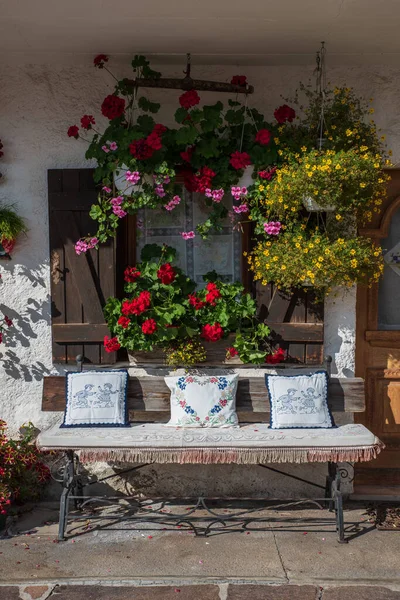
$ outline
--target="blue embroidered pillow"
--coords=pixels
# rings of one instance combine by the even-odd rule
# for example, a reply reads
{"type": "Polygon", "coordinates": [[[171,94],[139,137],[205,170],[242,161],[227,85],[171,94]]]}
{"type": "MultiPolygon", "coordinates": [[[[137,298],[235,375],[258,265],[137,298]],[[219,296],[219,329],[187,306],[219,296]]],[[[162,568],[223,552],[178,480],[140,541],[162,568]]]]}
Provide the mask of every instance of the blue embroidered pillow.
{"type": "Polygon", "coordinates": [[[128,380],[128,372],[124,370],[103,370],[101,371],[87,371],[76,373],[68,372],[66,378],[66,405],[62,427],[129,427],[129,422],[126,399],[128,380]]]}
{"type": "Polygon", "coordinates": [[[190,375],[165,377],[166,384],[171,389],[171,417],[168,426],[193,427],[225,427],[236,426],[238,422],[236,411],[236,393],[239,374],[227,375],[221,376],[204,376],[190,375]]]}
{"type": "Polygon", "coordinates": [[[328,404],[328,376],[326,371],[320,371],[309,375],[287,376],[266,374],[265,377],[270,399],[271,415],[270,425],[272,429],[296,428],[331,428],[335,426],[328,404]]]}

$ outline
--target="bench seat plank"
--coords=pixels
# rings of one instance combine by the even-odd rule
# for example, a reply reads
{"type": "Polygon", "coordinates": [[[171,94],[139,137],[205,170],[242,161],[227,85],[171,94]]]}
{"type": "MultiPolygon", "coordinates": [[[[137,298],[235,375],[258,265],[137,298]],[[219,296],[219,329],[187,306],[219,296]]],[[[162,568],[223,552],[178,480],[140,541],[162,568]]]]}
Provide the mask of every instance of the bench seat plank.
{"type": "Polygon", "coordinates": [[[377,437],[361,424],[350,424],[330,429],[292,429],[274,430],[264,423],[244,425],[240,427],[224,428],[183,428],[167,427],[160,423],[139,423],[127,428],[68,428],[60,429],[58,424],[41,433],[37,440],[37,447],[42,450],[79,450],[81,462],[104,461],[114,461],[192,464],[224,464],[231,463],[240,464],[328,462],[356,461],[366,461],[376,457],[383,445],[377,437]]]}
{"type": "MultiPolygon", "coordinates": [[[[170,412],[170,392],[163,377],[155,376],[142,377],[138,378],[130,376],[127,396],[129,410],[134,412],[130,417],[139,421],[141,414],[136,416],[135,411],[144,412],[170,412]]],[[[332,411],[337,412],[363,412],[365,408],[365,399],[364,380],[360,378],[339,378],[331,377],[329,385],[328,402],[332,411]]],[[[268,393],[263,376],[256,377],[239,377],[237,396],[237,410],[240,421],[244,420],[240,413],[266,413],[270,412],[268,393]]],[[[65,407],[65,377],[59,376],[46,376],[44,380],[42,406],[42,411],[63,411],[65,407]]],[[[152,420],[149,414],[148,418],[141,420],[152,420]]]]}

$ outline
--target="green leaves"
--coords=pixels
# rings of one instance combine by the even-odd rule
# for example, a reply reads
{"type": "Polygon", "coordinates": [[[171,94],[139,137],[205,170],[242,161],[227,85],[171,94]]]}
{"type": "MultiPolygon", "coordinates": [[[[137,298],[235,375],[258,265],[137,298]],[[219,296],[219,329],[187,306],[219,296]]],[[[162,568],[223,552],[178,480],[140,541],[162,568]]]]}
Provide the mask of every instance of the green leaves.
{"type": "Polygon", "coordinates": [[[135,72],[139,72],[142,77],[152,79],[158,79],[161,77],[161,73],[154,70],[150,68],[150,62],[142,55],[135,55],[135,56],[131,63],[132,67],[135,72]]]}
{"type": "Polygon", "coordinates": [[[157,113],[159,110],[161,106],[159,103],[155,103],[150,101],[146,98],[145,97],[141,97],[138,101],[138,105],[140,109],[146,112],[157,113]]]}
{"type": "Polygon", "coordinates": [[[175,140],[178,145],[183,146],[192,145],[196,140],[198,136],[198,131],[193,125],[189,124],[188,126],[183,127],[176,131],[175,140]]]}
{"type": "Polygon", "coordinates": [[[155,122],[153,118],[148,115],[140,115],[137,119],[137,123],[145,135],[149,135],[153,130],[155,125],[155,122]]]}

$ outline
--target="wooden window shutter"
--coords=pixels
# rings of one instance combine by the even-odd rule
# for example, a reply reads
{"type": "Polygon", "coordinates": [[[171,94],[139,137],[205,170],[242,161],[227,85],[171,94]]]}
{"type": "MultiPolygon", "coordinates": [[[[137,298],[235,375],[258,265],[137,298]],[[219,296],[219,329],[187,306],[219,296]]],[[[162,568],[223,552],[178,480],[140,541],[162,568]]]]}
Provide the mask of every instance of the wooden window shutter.
{"type": "Polygon", "coordinates": [[[322,364],[324,358],[323,353],[323,302],[316,302],[315,295],[311,289],[307,291],[303,290],[294,290],[290,293],[279,292],[271,283],[264,287],[257,283],[256,290],[257,301],[260,311],[260,316],[276,335],[276,340],[283,349],[287,350],[289,359],[294,363],[315,364],[322,364]]]}
{"type": "Polygon", "coordinates": [[[116,359],[116,353],[106,354],[102,343],[104,336],[109,334],[104,318],[102,309],[108,297],[116,294],[116,245],[114,240],[100,246],[99,250],[93,250],[79,256],[75,253],[74,244],[81,237],[94,232],[96,228],[95,224],[89,216],[90,207],[97,200],[97,192],[93,178],[93,169],[48,170],[48,184],[51,272],[52,320],[52,338],[53,360],[58,363],[73,363],[77,354],[83,354],[87,360],[94,364],[114,363],[116,359]]]}

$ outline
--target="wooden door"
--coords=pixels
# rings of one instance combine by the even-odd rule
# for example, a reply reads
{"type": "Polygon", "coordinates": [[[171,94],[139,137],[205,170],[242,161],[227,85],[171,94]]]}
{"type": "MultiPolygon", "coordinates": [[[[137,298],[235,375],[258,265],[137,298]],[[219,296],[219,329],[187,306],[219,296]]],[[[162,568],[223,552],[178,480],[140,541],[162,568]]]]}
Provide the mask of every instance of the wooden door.
{"type": "Polygon", "coordinates": [[[361,495],[392,496],[400,495],[400,170],[390,170],[391,178],[388,188],[388,194],[381,211],[376,217],[371,227],[360,232],[375,239],[377,244],[383,248],[385,259],[385,271],[380,283],[368,288],[364,286],[358,288],[357,299],[356,375],[365,378],[366,387],[366,412],[357,414],[357,421],[363,423],[385,442],[386,448],[377,459],[368,463],[362,463],[356,467],[354,493],[361,495]]]}
{"type": "Polygon", "coordinates": [[[116,359],[116,353],[107,354],[104,350],[102,338],[109,333],[103,314],[103,307],[108,297],[116,294],[116,265],[114,240],[102,245],[98,251],[92,250],[78,257],[73,246],[79,238],[94,233],[96,226],[89,216],[90,206],[96,202],[98,192],[93,179],[93,169],[58,169],[48,171],[49,223],[52,314],[52,337],[53,359],[55,363],[74,363],[78,354],[84,355],[86,360],[95,364],[113,363],[116,359]]]}

